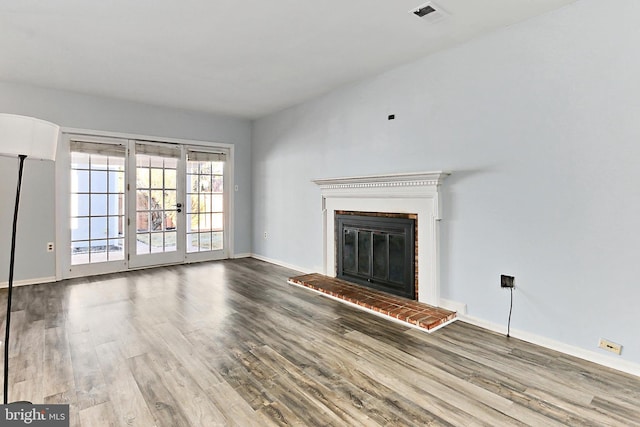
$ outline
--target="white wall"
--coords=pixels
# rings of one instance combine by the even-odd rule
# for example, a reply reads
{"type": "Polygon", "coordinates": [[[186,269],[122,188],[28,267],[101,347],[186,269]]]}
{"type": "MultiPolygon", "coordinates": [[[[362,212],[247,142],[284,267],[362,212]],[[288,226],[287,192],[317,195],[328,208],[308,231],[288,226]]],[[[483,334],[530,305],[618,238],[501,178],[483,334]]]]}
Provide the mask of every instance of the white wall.
{"type": "Polygon", "coordinates": [[[495,33],[254,122],[252,150],[253,178],[253,246],[256,254],[310,270],[321,271],[322,255],[320,191],[309,181],[314,178],[417,171],[452,170],[443,187],[441,297],[467,304],[469,315],[490,322],[506,325],[510,293],[499,288],[499,274],[515,274],[516,286],[512,328],[595,352],[599,336],[623,344],[623,355],[615,360],[640,364],[640,309],[640,137],[640,27],[634,17],[640,15],[640,1],[617,0],[609,8],[594,0],[583,0],[562,9],[495,33]],[[387,121],[387,114],[396,114],[395,121],[387,121]]]}
{"type": "MultiPolygon", "coordinates": [[[[235,144],[235,182],[240,188],[235,194],[235,236],[234,247],[235,253],[251,253],[251,162],[250,158],[251,123],[247,120],[152,106],[136,103],[90,96],[11,83],[0,82],[0,112],[26,115],[44,119],[65,127],[207,141],[235,144]]],[[[46,242],[55,241],[54,206],[54,173],[53,162],[27,161],[20,210],[19,234],[15,278],[26,281],[55,276],[55,260],[53,254],[46,253],[46,242]]],[[[13,206],[18,161],[0,157],[0,197],[6,207],[13,206]]],[[[11,223],[13,213],[12,209],[0,209],[0,283],[7,282],[11,223]]]]}

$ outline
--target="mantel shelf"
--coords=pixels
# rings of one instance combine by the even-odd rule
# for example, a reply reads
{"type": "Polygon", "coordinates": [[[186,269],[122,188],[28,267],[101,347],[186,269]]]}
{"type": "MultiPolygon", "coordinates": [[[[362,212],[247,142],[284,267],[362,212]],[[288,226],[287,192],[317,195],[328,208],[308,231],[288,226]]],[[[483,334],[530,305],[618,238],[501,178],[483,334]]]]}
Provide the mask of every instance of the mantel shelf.
{"type": "Polygon", "coordinates": [[[312,181],[322,188],[355,188],[378,187],[427,186],[440,185],[442,181],[452,172],[440,171],[428,172],[405,173],[376,175],[345,177],[317,179],[312,181]]]}

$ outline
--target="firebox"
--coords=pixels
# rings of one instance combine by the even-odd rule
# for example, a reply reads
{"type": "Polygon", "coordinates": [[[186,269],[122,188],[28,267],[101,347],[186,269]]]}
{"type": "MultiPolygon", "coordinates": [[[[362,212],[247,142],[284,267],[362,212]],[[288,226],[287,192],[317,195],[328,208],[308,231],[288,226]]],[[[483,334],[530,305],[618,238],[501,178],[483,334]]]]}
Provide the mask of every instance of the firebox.
{"type": "Polygon", "coordinates": [[[337,241],[337,277],[342,279],[396,295],[416,300],[415,279],[415,220],[409,218],[343,214],[335,214],[337,241]]]}

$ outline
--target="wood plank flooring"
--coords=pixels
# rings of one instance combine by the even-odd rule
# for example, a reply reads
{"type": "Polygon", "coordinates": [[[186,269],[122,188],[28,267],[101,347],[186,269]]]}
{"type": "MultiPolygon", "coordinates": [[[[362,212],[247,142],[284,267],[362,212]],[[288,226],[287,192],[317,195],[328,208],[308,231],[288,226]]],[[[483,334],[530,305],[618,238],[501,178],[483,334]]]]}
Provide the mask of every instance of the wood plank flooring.
{"type": "MultiPolygon", "coordinates": [[[[30,400],[36,403],[70,403],[71,426],[331,426],[420,426],[424,425],[489,426],[525,425],[620,426],[640,425],[640,378],[631,376],[514,339],[498,335],[459,321],[431,334],[378,317],[285,282],[298,272],[251,259],[244,259],[154,269],[15,288],[10,349],[10,400],[30,400]]],[[[0,292],[0,310],[5,310],[6,289],[0,292]]]]}

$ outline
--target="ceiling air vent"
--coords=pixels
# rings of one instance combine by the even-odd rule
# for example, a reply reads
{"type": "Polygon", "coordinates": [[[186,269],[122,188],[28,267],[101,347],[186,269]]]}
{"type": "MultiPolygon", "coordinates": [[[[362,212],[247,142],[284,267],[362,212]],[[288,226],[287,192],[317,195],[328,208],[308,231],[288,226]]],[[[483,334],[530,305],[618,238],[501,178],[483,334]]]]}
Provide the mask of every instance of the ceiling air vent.
{"type": "Polygon", "coordinates": [[[429,1],[417,7],[410,10],[410,14],[411,13],[431,23],[437,22],[443,19],[448,15],[442,8],[431,1],[429,1]]]}

